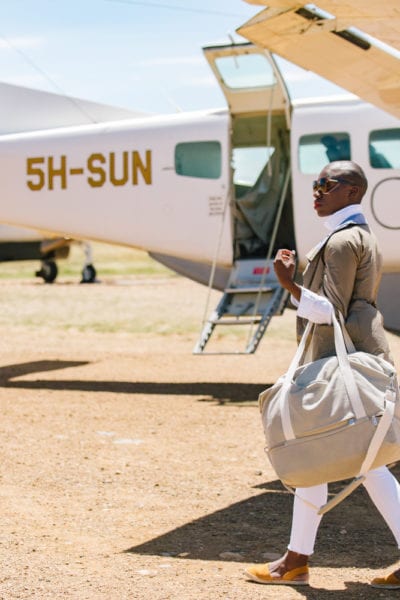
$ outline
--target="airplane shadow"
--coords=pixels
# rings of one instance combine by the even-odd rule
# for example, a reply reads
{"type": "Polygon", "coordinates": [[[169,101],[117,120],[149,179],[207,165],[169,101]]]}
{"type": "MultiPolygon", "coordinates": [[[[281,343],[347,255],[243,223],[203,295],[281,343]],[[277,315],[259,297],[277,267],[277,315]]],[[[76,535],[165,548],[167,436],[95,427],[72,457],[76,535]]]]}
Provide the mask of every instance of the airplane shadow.
{"type": "Polygon", "coordinates": [[[81,366],[90,363],[83,361],[36,361],[0,367],[0,387],[37,390],[38,389],[97,392],[107,392],[112,393],[162,395],[168,396],[175,395],[188,395],[201,396],[204,401],[216,401],[222,404],[230,402],[253,402],[257,400],[259,393],[272,384],[208,382],[170,382],[128,381],[54,380],[37,379],[33,381],[15,381],[16,378],[30,374],[81,366]]]}
{"type": "MultiPolygon", "coordinates": [[[[293,497],[282,485],[278,479],[256,487],[266,491],[194,520],[141,544],[128,548],[123,552],[144,555],[172,556],[190,559],[229,561],[238,560],[242,562],[262,562],[264,553],[282,554],[288,543],[289,538],[293,497]]],[[[360,488],[323,518],[319,531],[315,554],[312,561],[314,566],[377,568],[391,564],[397,560],[397,549],[393,537],[369,499],[365,490],[360,488]]],[[[329,494],[337,493],[343,486],[343,481],[330,485],[329,494]]]]}
{"type": "Polygon", "coordinates": [[[0,386],[6,387],[9,383],[12,385],[11,379],[35,373],[45,372],[73,367],[83,366],[90,363],[87,361],[73,361],[51,360],[40,360],[24,363],[19,363],[0,367],[0,386]]]}

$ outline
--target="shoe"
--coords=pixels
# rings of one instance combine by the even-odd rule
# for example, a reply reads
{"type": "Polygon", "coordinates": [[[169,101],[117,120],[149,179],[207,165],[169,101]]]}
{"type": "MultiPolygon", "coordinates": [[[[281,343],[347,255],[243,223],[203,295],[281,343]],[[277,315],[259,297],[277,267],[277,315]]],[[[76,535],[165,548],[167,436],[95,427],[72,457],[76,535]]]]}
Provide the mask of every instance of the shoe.
{"type": "Polygon", "coordinates": [[[296,585],[309,585],[309,569],[307,565],[290,570],[280,577],[272,576],[270,573],[268,564],[258,564],[248,567],[245,571],[246,575],[250,577],[253,581],[264,584],[296,585]]]}
{"type": "Polygon", "coordinates": [[[385,577],[378,577],[373,579],[370,585],[375,588],[382,589],[400,589],[400,579],[393,573],[385,577]]]}

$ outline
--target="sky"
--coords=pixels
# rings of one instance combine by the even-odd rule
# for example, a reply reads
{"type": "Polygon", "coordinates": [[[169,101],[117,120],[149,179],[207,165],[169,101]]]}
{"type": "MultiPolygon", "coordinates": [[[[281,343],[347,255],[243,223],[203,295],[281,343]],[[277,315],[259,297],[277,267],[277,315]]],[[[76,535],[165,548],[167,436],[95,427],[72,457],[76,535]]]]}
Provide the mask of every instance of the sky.
{"type": "MultiPolygon", "coordinates": [[[[240,41],[234,30],[263,8],[239,0],[0,0],[0,81],[73,96],[103,103],[151,113],[166,113],[214,108],[225,106],[225,100],[202,52],[202,46],[215,43],[230,43],[231,36],[240,41]]],[[[303,70],[286,65],[285,70],[292,96],[299,97],[337,93],[339,88],[303,70]]]]}

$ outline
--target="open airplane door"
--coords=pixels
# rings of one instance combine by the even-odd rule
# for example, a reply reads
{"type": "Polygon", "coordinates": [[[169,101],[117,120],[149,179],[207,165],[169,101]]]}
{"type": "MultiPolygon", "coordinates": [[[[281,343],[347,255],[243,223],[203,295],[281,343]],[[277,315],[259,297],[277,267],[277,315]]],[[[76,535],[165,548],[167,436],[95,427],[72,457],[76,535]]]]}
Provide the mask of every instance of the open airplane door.
{"type": "Polygon", "coordinates": [[[278,68],[272,56],[268,51],[264,51],[249,43],[209,46],[202,48],[205,56],[219,84],[228,104],[230,113],[234,117],[243,114],[265,114],[269,112],[284,114],[289,128],[290,122],[290,103],[287,90],[278,68]]]}
{"type": "Polygon", "coordinates": [[[234,238],[234,264],[221,301],[211,317],[205,324],[201,337],[195,349],[195,353],[202,353],[215,326],[220,324],[235,325],[246,325],[255,326],[255,332],[249,335],[245,353],[254,352],[272,316],[282,311],[287,297],[275,278],[271,258],[277,245],[288,244],[295,248],[290,191],[290,158],[289,137],[291,108],[288,93],[272,54],[247,43],[220,46],[209,46],[202,49],[218,81],[228,103],[231,121],[231,165],[233,182],[231,204],[234,238]],[[279,226],[283,221],[290,226],[279,226]]]}

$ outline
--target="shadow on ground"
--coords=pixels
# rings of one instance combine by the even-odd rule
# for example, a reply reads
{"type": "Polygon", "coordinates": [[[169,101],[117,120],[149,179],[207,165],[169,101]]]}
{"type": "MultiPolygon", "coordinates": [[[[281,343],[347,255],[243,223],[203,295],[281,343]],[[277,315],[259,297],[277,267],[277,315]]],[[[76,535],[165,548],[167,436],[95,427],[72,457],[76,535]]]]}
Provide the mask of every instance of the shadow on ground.
{"type": "Polygon", "coordinates": [[[51,360],[41,360],[37,361],[33,361],[25,363],[19,363],[0,367],[0,385],[5,388],[8,384],[12,385],[11,379],[20,377],[34,373],[40,373],[74,367],[84,366],[90,363],[87,361],[73,361],[51,360]]]}
{"type": "Polygon", "coordinates": [[[37,379],[33,381],[15,380],[16,378],[31,374],[82,366],[89,364],[88,362],[56,361],[36,361],[5,366],[0,368],[0,387],[36,390],[35,389],[67,391],[101,392],[129,394],[169,395],[190,395],[199,396],[206,400],[213,400],[220,403],[233,402],[243,402],[256,401],[260,392],[272,384],[208,382],[185,382],[181,383],[173,382],[126,381],[54,380],[37,379]]]}
{"type": "MultiPolygon", "coordinates": [[[[223,553],[239,554],[245,562],[260,562],[264,553],[282,553],[288,544],[293,497],[277,480],[257,486],[263,492],[231,505],[174,529],[144,543],[130,548],[124,551],[139,554],[183,556],[187,558],[206,560],[224,560],[223,553]]],[[[360,488],[334,509],[324,516],[320,527],[314,563],[316,566],[343,567],[363,567],[378,568],[393,563],[397,558],[396,546],[391,534],[369,499],[364,489],[360,488]],[[368,523],[368,547],[365,547],[366,533],[366,523],[368,523]]],[[[343,482],[329,485],[330,495],[342,489],[343,482]]],[[[235,556],[227,555],[226,560],[234,560],[235,556]]],[[[396,475],[400,474],[398,467],[394,469],[396,475]]]]}
{"type": "MultiPolygon", "coordinates": [[[[263,492],[195,520],[139,545],[128,548],[124,552],[140,555],[174,556],[187,559],[252,563],[268,562],[270,558],[264,553],[280,555],[284,552],[289,540],[292,500],[291,494],[284,489],[279,481],[272,481],[258,486],[263,492]]],[[[398,552],[391,534],[369,499],[365,490],[360,488],[324,517],[320,527],[316,549],[311,561],[311,567],[337,569],[338,576],[337,589],[331,589],[335,584],[329,581],[329,590],[322,587],[313,587],[312,572],[310,586],[296,587],[296,592],[308,600],[328,600],[339,597],[364,600],[384,595],[388,598],[392,598],[387,591],[380,592],[366,583],[358,582],[357,569],[379,569],[384,574],[389,566],[398,560],[398,552]],[[350,581],[343,582],[342,568],[353,569],[350,581]]],[[[340,483],[330,484],[330,494],[336,493],[344,485],[340,483]]],[[[259,585],[248,580],[248,593],[251,598],[253,586],[259,585]]],[[[282,598],[289,597],[282,588],[282,598]]],[[[397,466],[394,473],[400,476],[400,471],[397,466]]],[[[242,565],[238,565],[238,577],[242,569],[242,565]]],[[[268,597],[268,586],[264,592],[268,597]]]]}

